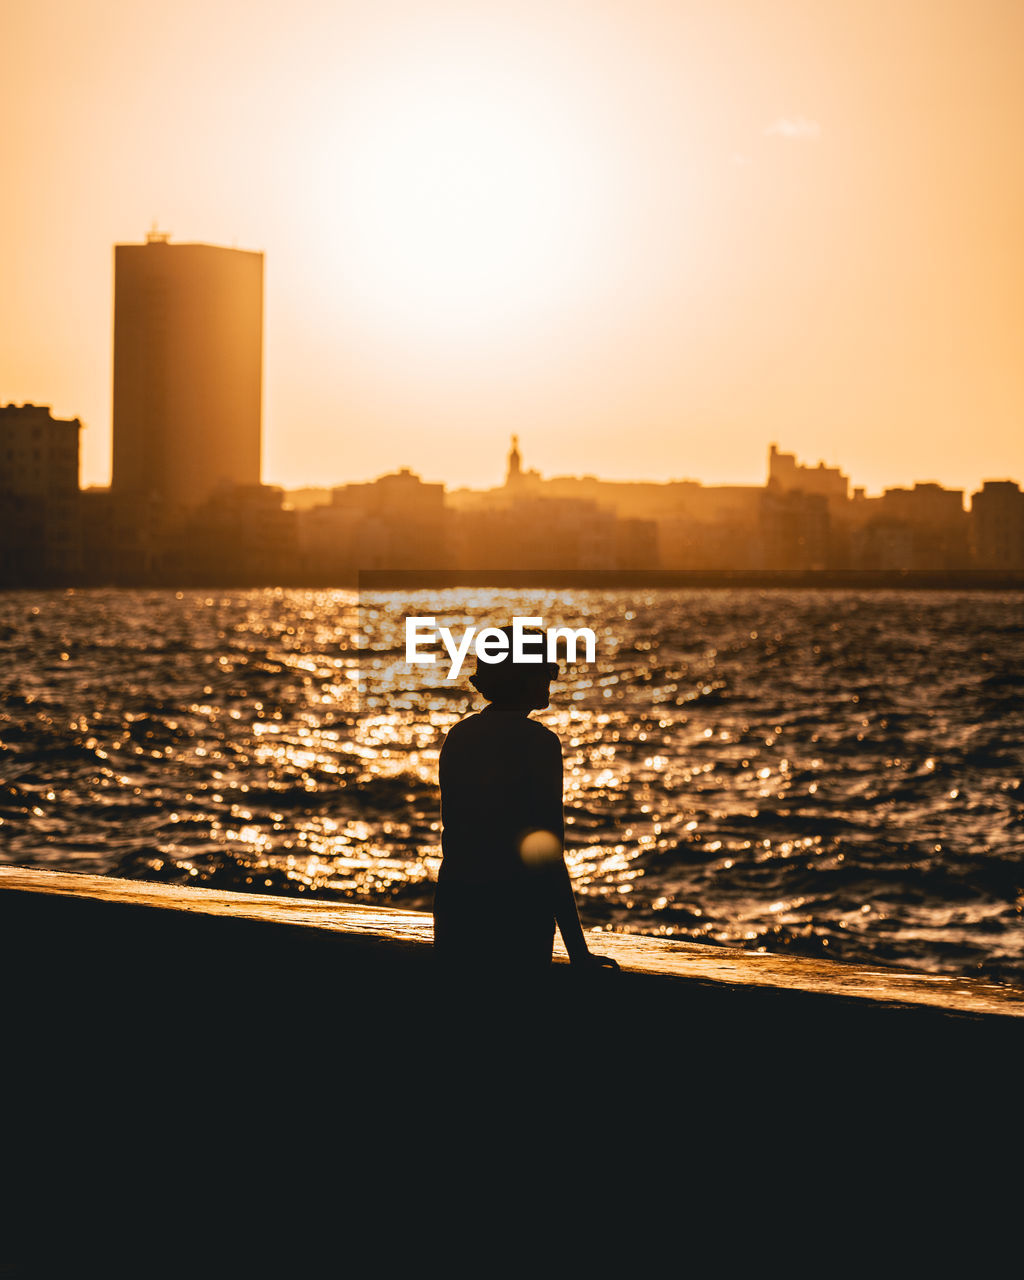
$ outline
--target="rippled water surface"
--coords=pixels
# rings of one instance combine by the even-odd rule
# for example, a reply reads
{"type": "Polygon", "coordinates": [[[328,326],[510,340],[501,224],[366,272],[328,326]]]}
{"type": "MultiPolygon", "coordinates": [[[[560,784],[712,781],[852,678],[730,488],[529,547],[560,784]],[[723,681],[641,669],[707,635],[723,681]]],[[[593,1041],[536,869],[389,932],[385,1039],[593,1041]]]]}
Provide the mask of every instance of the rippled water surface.
{"type": "Polygon", "coordinates": [[[428,908],[440,855],[436,763],[445,729],[478,704],[464,679],[446,686],[443,665],[408,669],[401,660],[404,616],[429,614],[447,625],[506,621],[518,613],[595,629],[598,662],[568,667],[541,719],[561,736],[566,768],[567,851],[586,924],[995,978],[1024,986],[1024,600],[1020,594],[692,591],[492,591],[376,594],[277,590],[218,593],[99,591],[0,594],[0,859],[10,863],[428,908]]]}

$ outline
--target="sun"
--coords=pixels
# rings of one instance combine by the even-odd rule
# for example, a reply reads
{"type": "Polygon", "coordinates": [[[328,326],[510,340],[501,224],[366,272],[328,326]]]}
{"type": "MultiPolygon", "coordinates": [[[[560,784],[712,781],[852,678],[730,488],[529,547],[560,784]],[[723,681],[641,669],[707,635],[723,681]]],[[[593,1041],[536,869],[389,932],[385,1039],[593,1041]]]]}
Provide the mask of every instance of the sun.
{"type": "Polygon", "coordinates": [[[406,329],[420,339],[500,331],[524,323],[584,281],[599,251],[606,216],[597,140],[588,137],[579,117],[552,87],[507,70],[433,62],[419,68],[405,67],[367,83],[351,102],[326,174],[348,300],[391,330],[406,329]]]}

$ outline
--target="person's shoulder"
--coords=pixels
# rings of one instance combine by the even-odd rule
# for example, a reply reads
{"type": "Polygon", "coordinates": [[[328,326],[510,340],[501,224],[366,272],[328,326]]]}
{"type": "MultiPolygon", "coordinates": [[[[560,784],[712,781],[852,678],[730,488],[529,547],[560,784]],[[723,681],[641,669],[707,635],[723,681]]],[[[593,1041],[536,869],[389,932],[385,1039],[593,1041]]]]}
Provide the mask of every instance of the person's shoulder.
{"type": "Polygon", "coordinates": [[[450,727],[447,731],[443,740],[442,749],[444,744],[451,742],[458,742],[464,738],[472,737],[474,733],[479,731],[480,713],[472,713],[450,727]]]}
{"type": "Polygon", "coordinates": [[[523,723],[526,727],[526,732],[538,741],[543,743],[550,748],[561,750],[561,740],[553,730],[528,716],[523,723]]]}

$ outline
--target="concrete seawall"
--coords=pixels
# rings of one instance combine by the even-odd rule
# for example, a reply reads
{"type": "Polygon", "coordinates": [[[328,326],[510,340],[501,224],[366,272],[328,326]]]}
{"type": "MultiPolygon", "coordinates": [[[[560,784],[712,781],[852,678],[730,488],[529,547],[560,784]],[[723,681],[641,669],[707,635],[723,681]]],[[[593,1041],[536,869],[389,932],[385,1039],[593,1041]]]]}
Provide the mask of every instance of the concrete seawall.
{"type": "MultiPolygon", "coordinates": [[[[279,1018],[301,1007],[322,1012],[340,1000],[384,1029],[419,1018],[438,982],[433,966],[431,917],[425,913],[196,888],[14,867],[0,867],[0,922],[6,974],[17,974],[23,1017],[70,1002],[72,1009],[129,1010],[137,1022],[159,1002],[197,1025],[217,1010],[274,1010],[279,1018]]],[[[793,1038],[866,1032],[896,1042],[922,1036],[947,1044],[1024,1043],[1024,991],[981,981],[622,934],[591,933],[591,948],[618,959],[622,973],[582,980],[557,952],[549,986],[564,999],[578,999],[589,1020],[643,1029],[646,1037],[691,1040],[695,1022],[720,1039],[745,1034],[764,1024],[793,1038]]]]}

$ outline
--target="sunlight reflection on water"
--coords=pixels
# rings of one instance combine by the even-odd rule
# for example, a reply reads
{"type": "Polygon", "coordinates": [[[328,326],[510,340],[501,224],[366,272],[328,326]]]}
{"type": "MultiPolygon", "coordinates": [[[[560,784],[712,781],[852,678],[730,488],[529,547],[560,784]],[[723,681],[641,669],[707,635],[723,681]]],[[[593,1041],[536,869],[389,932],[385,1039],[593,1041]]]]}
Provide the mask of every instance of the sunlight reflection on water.
{"type": "Polygon", "coordinates": [[[1024,983],[1021,739],[1024,722],[1024,602],[1019,594],[702,591],[456,591],[356,594],[342,591],[8,593],[0,599],[3,705],[0,723],[0,848],[6,861],[233,887],[340,896],[426,909],[441,852],[435,777],[444,731],[479,703],[465,679],[446,684],[443,666],[408,668],[404,661],[404,617],[427,614],[454,628],[539,614],[547,625],[592,626],[598,635],[598,662],[564,671],[541,718],[563,741],[569,862],[588,923],[694,939],[912,964],[946,972],[982,972],[1024,983]]]}

